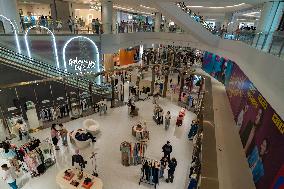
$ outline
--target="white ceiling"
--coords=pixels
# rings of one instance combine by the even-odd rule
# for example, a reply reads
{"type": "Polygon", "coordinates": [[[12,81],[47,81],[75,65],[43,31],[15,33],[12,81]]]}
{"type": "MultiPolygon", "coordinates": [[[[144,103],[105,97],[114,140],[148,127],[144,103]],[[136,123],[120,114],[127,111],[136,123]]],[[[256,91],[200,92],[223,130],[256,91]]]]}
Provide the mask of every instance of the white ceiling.
{"type": "MultiPolygon", "coordinates": [[[[206,17],[210,17],[215,18],[224,17],[226,12],[238,12],[238,11],[250,9],[254,7],[259,7],[263,2],[270,1],[268,0],[184,0],[185,4],[189,6],[204,6],[202,7],[190,7],[193,11],[202,15],[206,17]],[[243,4],[237,7],[239,4],[243,4]]],[[[166,1],[175,2],[179,0],[113,0],[114,4],[120,7],[127,8],[123,10],[131,9],[136,10],[142,12],[153,13],[157,11],[155,5],[155,1],[166,1]]],[[[20,2],[44,3],[48,3],[48,4],[53,2],[53,0],[17,0],[20,2]]],[[[102,0],[63,0],[68,1],[76,3],[90,4],[90,2],[99,1],[104,1],[102,0]]]]}

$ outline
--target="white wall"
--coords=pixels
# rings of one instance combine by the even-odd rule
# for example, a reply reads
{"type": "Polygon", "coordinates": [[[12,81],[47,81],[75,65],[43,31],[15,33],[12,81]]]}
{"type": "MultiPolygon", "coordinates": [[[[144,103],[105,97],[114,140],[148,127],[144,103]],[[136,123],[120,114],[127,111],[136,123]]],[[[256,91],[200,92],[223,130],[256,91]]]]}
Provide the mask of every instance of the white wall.
{"type": "Polygon", "coordinates": [[[42,16],[40,15],[49,16],[51,15],[51,11],[50,6],[49,4],[19,4],[18,6],[18,10],[22,9],[24,17],[25,16],[29,15],[28,14],[28,12],[32,13],[32,15],[37,16],[42,16]]]}

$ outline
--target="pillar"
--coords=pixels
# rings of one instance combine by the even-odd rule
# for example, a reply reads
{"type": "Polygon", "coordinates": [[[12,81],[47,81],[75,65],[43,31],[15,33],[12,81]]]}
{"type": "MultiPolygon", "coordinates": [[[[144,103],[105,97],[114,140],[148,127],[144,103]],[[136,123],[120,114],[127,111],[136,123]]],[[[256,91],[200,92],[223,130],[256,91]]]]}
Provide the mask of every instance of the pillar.
{"type": "Polygon", "coordinates": [[[155,32],[160,32],[161,21],[162,19],[162,14],[158,12],[156,12],[155,15],[155,27],[154,28],[155,32]]]}
{"type": "Polygon", "coordinates": [[[262,9],[261,14],[257,28],[257,33],[262,33],[261,35],[257,35],[255,39],[254,40],[254,45],[258,48],[263,50],[267,52],[271,49],[270,48],[273,38],[273,34],[277,29],[280,23],[283,12],[284,6],[284,2],[278,1],[271,1],[269,2],[265,2],[262,9]]]}
{"type": "Polygon", "coordinates": [[[225,28],[228,28],[229,23],[231,22],[233,17],[233,13],[229,12],[227,13],[225,13],[224,19],[222,23],[222,26],[220,27],[223,27],[223,24],[225,28]]]}
{"type": "Polygon", "coordinates": [[[56,0],[52,0],[52,3],[50,4],[51,12],[51,16],[53,19],[60,20],[62,21],[62,25],[65,30],[69,29],[67,23],[70,15],[74,20],[75,11],[73,5],[73,3],[64,1],[56,0]],[[65,11],[62,11],[63,10],[65,11]]]}
{"type": "MultiPolygon", "coordinates": [[[[17,6],[17,0],[0,0],[0,15],[4,16],[10,20],[13,24],[15,28],[17,31],[21,31],[20,18],[19,12],[17,6]]],[[[11,33],[14,31],[13,27],[10,22],[5,19],[2,17],[0,17],[0,18],[3,22],[3,26],[4,26],[5,33],[11,33]]]]}
{"type": "Polygon", "coordinates": [[[118,33],[117,20],[117,16],[118,14],[116,9],[113,9],[112,22],[112,32],[113,34],[117,34],[118,33]]]}
{"type": "Polygon", "coordinates": [[[104,57],[104,63],[105,71],[110,71],[114,69],[113,54],[105,54],[103,55],[104,57]]]}
{"type": "Polygon", "coordinates": [[[104,34],[111,34],[112,32],[113,15],[113,2],[109,0],[106,0],[102,2],[102,12],[101,10],[102,17],[101,15],[102,20],[103,30],[104,34]]]}
{"type": "Polygon", "coordinates": [[[169,32],[169,19],[167,17],[164,24],[164,28],[165,32],[169,32]]]}

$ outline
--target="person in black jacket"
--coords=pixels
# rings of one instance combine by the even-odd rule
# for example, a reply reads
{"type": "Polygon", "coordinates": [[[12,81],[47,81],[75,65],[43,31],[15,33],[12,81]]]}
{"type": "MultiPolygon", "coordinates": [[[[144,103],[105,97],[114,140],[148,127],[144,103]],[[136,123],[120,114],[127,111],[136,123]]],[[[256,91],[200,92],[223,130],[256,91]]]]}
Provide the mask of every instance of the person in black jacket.
{"type": "Polygon", "coordinates": [[[72,156],[72,165],[73,167],[75,163],[78,163],[81,168],[82,171],[85,167],[87,163],[87,161],[85,161],[83,157],[79,154],[79,150],[78,149],[74,152],[76,153],[72,156]]]}
{"type": "Polygon", "coordinates": [[[163,150],[164,156],[162,157],[166,157],[168,160],[169,162],[170,160],[170,155],[172,151],[172,147],[169,141],[167,141],[167,145],[166,143],[162,148],[162,152],[163,150]]]}
{"type": "Polygon", "coordinates": [[[168,166],[169,170],[168,171],[168,179],[166,179],[167,184],[169,182],[173,183],[174,178],[174,174],[177,164],[177,162],[175,158],[172,158],[169,163],[168,166]]]}

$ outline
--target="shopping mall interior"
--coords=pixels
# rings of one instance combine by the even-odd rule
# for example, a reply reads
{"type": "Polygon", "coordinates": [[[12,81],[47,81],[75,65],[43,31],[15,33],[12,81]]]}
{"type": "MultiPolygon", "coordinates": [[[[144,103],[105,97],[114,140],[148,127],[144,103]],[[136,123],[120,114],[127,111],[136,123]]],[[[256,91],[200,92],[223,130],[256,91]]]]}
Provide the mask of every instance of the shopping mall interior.
{"type": "Polygon", "coordinates": [[[284,184],[284,71],[284,2],[279,0],[185,0],[181,2],[175,0],[0,0],[0,189],[146,189],[150,188],[171,189],[284,189],[284,184]]]}

